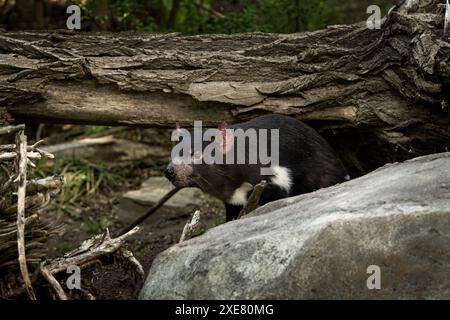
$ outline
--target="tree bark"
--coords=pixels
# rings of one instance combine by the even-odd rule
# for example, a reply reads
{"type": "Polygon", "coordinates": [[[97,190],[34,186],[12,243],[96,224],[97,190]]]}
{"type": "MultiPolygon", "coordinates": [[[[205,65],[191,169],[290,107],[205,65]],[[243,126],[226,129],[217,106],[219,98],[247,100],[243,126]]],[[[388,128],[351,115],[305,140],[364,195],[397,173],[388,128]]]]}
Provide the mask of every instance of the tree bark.
{"type": "Polygon", "coordinates": [[[450,149],[450,121],[448,104],[450,77],[450,44],[442,38],[445,6],[445,0],[418,1],[408,0],[389,13],[380,30],[369,30],[365,23],[335,26],[319,31],[298,34],[274,34],[252,33],[246,34],[185,36],[173,33],[167,34],[48,32],[0,32],[0,103],[12,116],[21,121],[153,126],[173,127],[176,121],[191,126],[194,120],[203,120],[206,125],[245,120],[261,114],[273,112],[290,115],[313,125],[346,157],[345,162],[352,164],[354,171],[365,172],[383,163],[450,149]]]}

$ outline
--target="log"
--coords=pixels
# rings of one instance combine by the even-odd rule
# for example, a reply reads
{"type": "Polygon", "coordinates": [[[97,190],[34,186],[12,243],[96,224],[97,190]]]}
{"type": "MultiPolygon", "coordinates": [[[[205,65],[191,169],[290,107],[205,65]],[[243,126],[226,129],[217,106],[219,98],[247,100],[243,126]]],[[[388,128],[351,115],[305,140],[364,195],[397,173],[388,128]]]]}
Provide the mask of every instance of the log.
{"type": "Polygon", "coordinates": [[[389,161],[397,161],[423,154],[450,150],[449,84],[450,80],[450,43],[443,39],[445,0],[416,1],[407,0],[389,12],[380,30],[369,30],[365,23],[335,26],[313,32],[289,34],[270,34],[258,33],[187,36],[175,33],[164,34],[132,33],[91,33],[60,31],[48,32],[0,32],[0,104],[15,119],[27,122],[53,122],[113,125],[173,127],[177,120],[182,125],[192,125],[194,120],[203,120],[206,126],[226,121],[231,123],[273,112],[289,115],[305,121],[317,128],[346,157],[345,161],[355,171],[363,173],[389,161]]]}

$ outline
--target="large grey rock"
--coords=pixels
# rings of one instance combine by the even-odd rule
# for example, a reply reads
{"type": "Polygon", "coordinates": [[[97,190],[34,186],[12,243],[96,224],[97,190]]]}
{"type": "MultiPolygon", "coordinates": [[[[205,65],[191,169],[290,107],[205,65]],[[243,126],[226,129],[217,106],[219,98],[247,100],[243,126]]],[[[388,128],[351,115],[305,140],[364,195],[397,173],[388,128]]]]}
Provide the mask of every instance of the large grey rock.
{"type": "Polygon", "coordinates": [[[170,248],[159,255],[154,261],[140,295],[142,299],[329,299],[402,298],[450,298],[450,152],[413,159],[401,164],[388,165],[365,176],[339,185],[312,193],[271,203],[254,211],[251,216],[211,229],[201,236],[170,248]],[[381,271],[381,289],[368,290],[367,285],[367,268],[371,265],[379,266],[381,271]]]}

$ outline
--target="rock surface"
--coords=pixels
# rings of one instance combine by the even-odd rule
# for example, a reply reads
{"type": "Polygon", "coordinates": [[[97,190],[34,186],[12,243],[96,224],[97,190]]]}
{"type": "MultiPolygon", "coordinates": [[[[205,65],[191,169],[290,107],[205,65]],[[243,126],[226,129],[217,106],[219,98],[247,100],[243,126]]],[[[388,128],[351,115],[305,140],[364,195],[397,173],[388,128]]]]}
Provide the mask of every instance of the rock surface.
{"type": "MultiPolygon", "coordinates": [[[[167,192],[175,187],[164,177],[152,177],[143,182],[140,189],[126,192],[122,197],[119,206],[118,217],[122,222],[129,223],[133,221],[138,217],[145,213],[148,209],[161,199],[167,192]]],[[[177,208],[186,208],[186,210],[193,210],[197,208],[207,201],[211,201],[210,198],[203,194],[200,189],[192,188],[186,188],[181,190],[163,205],[170,207],[177,208]]]]}
{"type": "Polygon", "coordinates": [[[225,224],[207,231],[204,235],[174,246],[163,252],[155,259],[140,295],[140,299],[345,299],[450,298],[450,152],[417,158],[400,164],[388,165],[358,179],[312,193],[274,202],[258,209],[243,219],[225,224]],[[380,268],[381,289],[368,290],[367,282],[370,275],[366,269],[373,264],[380,268]]]}
{"type": "MultiPolygon", "coordinates": [[[[169,191],[175,187],[164,177],[151,177],[142,183],[142,187],[138,190],[126,192],[123,197],[145,205],[153,205],[158,201],[169,191]]],[[[181,190],[164,204],[167,206],[176,207],[184,207],[190,205],[200,205],[205,198],[201,190],[194,188],[185,188],[181,190]]]]}

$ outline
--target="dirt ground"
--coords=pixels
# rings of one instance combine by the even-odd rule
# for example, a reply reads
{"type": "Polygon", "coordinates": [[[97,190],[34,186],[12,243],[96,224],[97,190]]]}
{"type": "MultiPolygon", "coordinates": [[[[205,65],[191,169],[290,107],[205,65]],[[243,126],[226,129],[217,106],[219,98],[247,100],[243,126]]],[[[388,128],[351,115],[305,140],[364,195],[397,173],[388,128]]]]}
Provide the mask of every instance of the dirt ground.
{"type": "MultiPolygon", "coordinates": [[[[127,191],[139,189],[141,183],[149,177],[161,175],[163,167],[150,161],[146,164],[141,162],[127,169],[120,186],[111,191],[101,191],[82,197],[68,210],[63,210],[51,205],[42,215],[42,219],[57,220],[62,226],[62,231],[49,239],[48,244],[50,258],[61,256],[79,246],[81,242],[97,234],[102,233],[107,227],[112,237],[129,224],[120,219],[118,214],[119,210],[128,210],[135,215],[139,215],[149,208],[135,203],[124,203],[121,196],[127,191]]],[[[140,231],[131,237],[125,247],[131,251],[144,268],[145,278],[156,255],[178,242],[185,224],[190,220],[193,213],[196,209],[201,209],[201,232],[224,222],[225,216],[224,210],[216,205],[206,203],[199,207],[176,208],[164,206],[142,223],[140,231]]],[[[144,279],[135,279],[133,273],[119,263],[110,260],[108,265],[94,264],[81,270],[81,287],[98,299],[136,299],[144,279]]],[[[87,295],[76,290],[70,291],[65,287],[65,277],[70,276],[63,274],[57,279],[62,283],[63,287],[72,299],[86,299],[87,295]]]]}
{"type": "MultiPolygon", "coordinates": [[[[120,195],[127,190],[122,190],[115,193],[105,194],[100,193],[84,199],[80,208],[79,217],[72,217],[67,214],[60,215],[59,220],[63,226],[62,232],[50,239],[49,243],[50,257],[60,256],[75,248],[83,241],[104,230],[100,226],[97,228],[92,227],[105,223],[113,236],[127,225],[117,218],[120,195]]],[[[184,226],[190,219],[193,212],[192,208],[173,208],[164,206],[140,225],[141,229],[138,233],[129,238],[125,248],[133,252],[138,261],[142,264],[146,277],[154,258],[161,252],[178,242],[184,226]]],[[[107,265],[96,264],[82,270],[82,288],[89,291],[96,299],[136,299],[143,283],[141,279],[135,279],[132,272],[119,264],[113,263],[107,265]]],[[[220,223],[224,214],[220,209],[206,205],[201,208],[201,229],[206,230],[220,223]]],[[[86,298],[77,292],[71,292],[72,298],[79,299],[86,298]]],[[[145,211],[145,207],[141,207],[140,211],[145,211]]],[[[59,280],[64,283],[64,278],[59,280]]]]}

